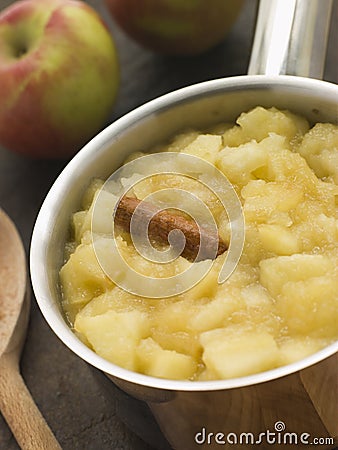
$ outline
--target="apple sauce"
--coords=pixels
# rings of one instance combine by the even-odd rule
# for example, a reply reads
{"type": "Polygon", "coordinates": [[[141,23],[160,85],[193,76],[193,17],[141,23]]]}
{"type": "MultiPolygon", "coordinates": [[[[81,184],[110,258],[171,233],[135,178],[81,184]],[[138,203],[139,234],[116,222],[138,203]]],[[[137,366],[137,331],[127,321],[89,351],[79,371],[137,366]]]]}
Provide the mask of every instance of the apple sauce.
{"type": "MultiPolygon", "coordinates": [[[[120,288],[103,270],[96,257],[93,239],[103,246],[111,238],[103,226],[102,233],[91,233],[92,208],[105,181],[94,179],[84,194],[81,210],[72,216],[72,240],[66,244],[64,264],[60,272],[63,308],[72,328],[82,341],[100,356],[127,369],[155,377],[199,381],[239,377],[271,369],[297,361],[321,349],[337,339],[338,271],[338,222],[337,218],[338,174],[338,127],[332,124],[319,123],[311,127],[305,119],[290,112],[257,107],[240,115],[235,124],[221,124],[204,131],[188,131],[178,135],[169,144],[160,146],[155,151],[182,152],[202,158],[217,167],[232,184],[240,200],[245,220],[245,243],[239,263],[230,277],[219,285],[216,277],[227,253],[219,255],[207,275],[187,292],[167,298],[148,298],[135,295],[120,288]]],[[[220,235],[225,242],[229,242],[229,220],[214,195],[191,180],[163,174],[135,184],[133,193],[140,199],[161,188],[174,186],[196,194],[211,210],[220,235]]],[[[181,256],[166,264],[156,264],[144,259],[136,250],[127,233],[121,231],[116,238],[117,246],[126,259],[134,264],[144,275],[169,276],[185,268],[188,262],[181,256]]],[[[141,155],[137,152],[131,159],[141,155]]]]}

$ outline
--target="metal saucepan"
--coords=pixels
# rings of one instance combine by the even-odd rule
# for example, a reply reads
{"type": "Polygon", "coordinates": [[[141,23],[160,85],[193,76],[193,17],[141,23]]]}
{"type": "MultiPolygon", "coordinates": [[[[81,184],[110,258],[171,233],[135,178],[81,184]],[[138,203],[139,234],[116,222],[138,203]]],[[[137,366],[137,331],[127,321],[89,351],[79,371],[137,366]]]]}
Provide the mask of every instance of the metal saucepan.
{"type": "MultiPolygon", "coordinates": [[[[304,436],[300,442],[301,433],[324,438],[337,435],[335,391],[338,344],[331,345],[301,361],[269,371],[241,378],[217,381],[195,382],[166,380],[147,376],[129,371],[104,360],[83,344],[70,329],[61,311],[58,272],[63,261],[63,245],[68,235],[70,217],[79,207],[84,188],[92,177],[107,177],[117,169],[129,154],[140,149],[150,148],[185,128],[202,128],[221,121],[232,122],[241,113],[258,105],[290,110],[304,116],[311,122],[338,122],[338,86],[316,79],[322,76],[332,0],[261,0],[251,60],[248,75],[205,82],[178,90],[156,99],[136,109],[109,126],[84,147],[70,162],[53,185],[42,206],[33,233],[30,258],[33,287],[41,310],[50,326],[63,342],[82,359],[104,372],[122,389],[132,395],[148,402],[164,434],[174,449],[195,449],[205,445],[209,448],[237,448],[234,444],[216,442],[224,440],[221,433],[253,433],[256,437],[261,432],[276,432],[281,431],[298,433],[298,448],[308,448],[309,437],[304,436]]],[[[251,438],[248,434],[246,448],[251,448],[251,438]]],[[[320,448],[331,448],[335,446],[328,442],[320,448]]]]}

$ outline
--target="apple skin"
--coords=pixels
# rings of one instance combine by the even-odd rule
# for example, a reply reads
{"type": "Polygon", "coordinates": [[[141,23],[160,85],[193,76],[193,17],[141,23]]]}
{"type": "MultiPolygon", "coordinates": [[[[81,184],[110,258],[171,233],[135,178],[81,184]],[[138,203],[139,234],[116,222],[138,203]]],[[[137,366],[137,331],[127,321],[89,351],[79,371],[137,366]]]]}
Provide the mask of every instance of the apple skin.
{"type": "Polygon", "coordinates": [[[243,0],[105,0],[108,9],[115,20],[127,34],[139,43],[150,49],[163,53],[177,55],[190,55],[200,53],[207,50],[221,41],[234,23],[242,7],[243,0]]]}
{"type": "Polygon", "coordinates": [[[71,156],[77,151],[101,129],[107,120],[116,96],[119,80],[118,60],[115,47],[110,32],[97,13],[85,3],[75,0],[22,0],[11,5],[0,14],[0,143],[10,150],[30,156],[48,158],[63,158],[71,156]]]}

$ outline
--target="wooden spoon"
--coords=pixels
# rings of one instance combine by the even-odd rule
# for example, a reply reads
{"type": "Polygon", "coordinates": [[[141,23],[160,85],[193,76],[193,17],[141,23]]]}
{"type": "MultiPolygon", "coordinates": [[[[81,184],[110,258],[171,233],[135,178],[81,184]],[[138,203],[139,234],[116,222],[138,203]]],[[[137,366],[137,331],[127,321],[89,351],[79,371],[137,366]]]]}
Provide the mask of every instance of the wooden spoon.
{"type": "Polygon", "coordinates": [[[0,208],[0,410],[12,431],[20,447],[25,450],[62,450],[33,400],[20,373],[19,364],[21,352],[25,339],[29,315],[30,305],[29,291],[27,289],[27,278],[25,254],[21,240],[15,226],[6,214],[0,208]]]}

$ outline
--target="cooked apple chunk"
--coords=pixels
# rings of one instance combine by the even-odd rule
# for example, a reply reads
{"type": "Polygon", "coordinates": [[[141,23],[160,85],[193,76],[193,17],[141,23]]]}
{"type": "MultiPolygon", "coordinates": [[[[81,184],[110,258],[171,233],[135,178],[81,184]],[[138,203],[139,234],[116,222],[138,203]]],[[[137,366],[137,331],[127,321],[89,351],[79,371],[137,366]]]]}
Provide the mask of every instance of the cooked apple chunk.
{"type": "Polygon", "coordinates": [[[244,331],[240,329],[236,330],[233,329],[229,330],[225,328],[212,330],[201,334],[201,342],[204,349],[203,360],[207,367],[209,367],[221,378],[235,378],[259,372],[273,368],[277,365],[278,357],[278,347],[273,337],[265,331],[244,331]]]}
{"type": "Polygon", "coordinates": [[[262,260],[259,265],[260,269],[260,281],[263,286],[267,288],[272,295],[276,295],[280,294],[284,285],[289,282],[303,281],[309,278],[322,276],[329,272],[332,272],[334,268],[334,262],[329,258],[324,255],[297,254],[290,256],[283,256],[262,260]]]}
{"type": "Polygon", "coordinates": [[[116,364],[131,370],[137,370],[136,348],[142,338],[149,334],[149,324],[146,314],[139,311],[127,311],[123,312],[109,311],[103,314],[95,315],[91,316],[81,312],[77,315],[74,326],[75,330],[84,336],[97,354],[116,364]]]}
{"type": "Polygon", "coordinates": [[[188,379],[192,378],[196,371],[197,365],[194,359],[190,356],[171,350],[165,350],[151,338],[146,339],[141,341],[137,349],[138,364],[141,371],[146,374],[160,378],[179,379],[188,379]]]}

